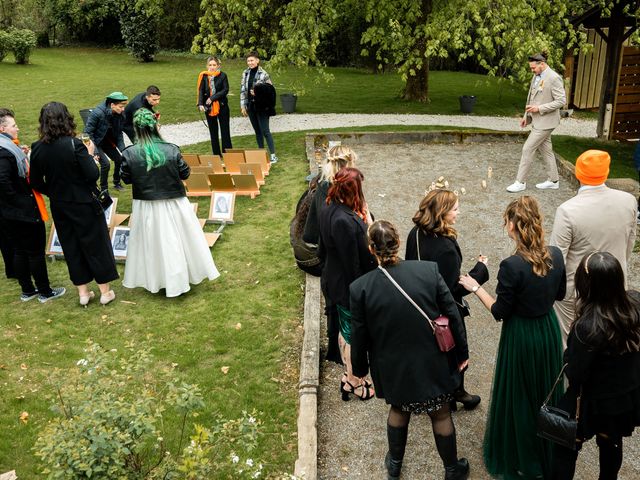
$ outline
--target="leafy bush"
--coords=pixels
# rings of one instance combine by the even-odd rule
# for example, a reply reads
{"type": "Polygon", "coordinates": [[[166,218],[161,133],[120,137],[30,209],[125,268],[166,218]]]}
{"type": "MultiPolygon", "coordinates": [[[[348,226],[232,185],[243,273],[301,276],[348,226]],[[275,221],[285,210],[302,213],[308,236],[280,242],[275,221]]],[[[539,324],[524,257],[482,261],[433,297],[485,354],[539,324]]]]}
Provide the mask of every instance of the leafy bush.
{"type": "Polygon", "coordinates": [[[155,16],[149,15],[144,11],[137,11],[130,9],[127,11],[123,12],[120,18],[121,32],[125,45],[132,56],[143,62],[152,62],[159,49],[157,21],[155,16]]]}
{"type": "Polygon", "coordinates": [[[37,46],[37,37],[35,33],[28,29],[13,29],[9,31],[11,48],[14,54],[16,64],[25,64],[29,63],[29,58],[32,51],[37,46]]]}
{"type": "Polygon", "coordinates": [[[0,30],[0,62],[3,60],[11,49],[11,35],[7,32],[3,30],[0,30]]]}

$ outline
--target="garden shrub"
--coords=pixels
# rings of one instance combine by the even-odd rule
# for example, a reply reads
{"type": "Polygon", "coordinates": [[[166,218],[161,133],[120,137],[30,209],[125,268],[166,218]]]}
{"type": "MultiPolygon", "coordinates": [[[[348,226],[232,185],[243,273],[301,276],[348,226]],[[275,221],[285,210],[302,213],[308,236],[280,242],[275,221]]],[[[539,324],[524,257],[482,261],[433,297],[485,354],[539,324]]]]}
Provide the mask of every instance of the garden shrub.
{"type": "Polygon", "coordinates": [[[131,8],[124,12],[120,18],[121,32],[124,42],[131,55],[140,61],[145,62],[152,62],[159,49],[157,21],[155,17],[149,16],[143,11],[136,11],[131,8]]]}
{"type": "Polygon", "coordinates": [[[17,64],[25,64],[29,63],[30,54],[37,44],[37,36],[32,30],[26,29],[13,29],[9,31],[11,47],[17,64]]]}
{"type": "Polygon", "coordinates": [[[3,30],[0,30],[0,63],[4,59],[11,49],[11,35],[7,32],[3,30]]]}

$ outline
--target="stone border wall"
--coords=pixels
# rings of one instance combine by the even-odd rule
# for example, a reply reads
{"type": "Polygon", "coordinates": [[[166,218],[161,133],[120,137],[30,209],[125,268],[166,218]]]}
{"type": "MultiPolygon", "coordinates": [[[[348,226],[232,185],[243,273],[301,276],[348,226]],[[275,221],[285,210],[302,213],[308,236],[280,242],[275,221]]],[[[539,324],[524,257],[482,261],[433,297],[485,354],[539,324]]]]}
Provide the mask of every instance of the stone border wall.
{"type": "MultiPolygon", "coordinates": [[[[319,385],[320,351],[321,300],[320,279],[307,274],[306,279],[304,310],[304,333],[301,357],[299,389],[298,442],[298,457],[295,464],[295,475],[306,480],[317,480],[317,454],[318,448],[317,431],[318,409],[317,396],[319,385]]],[[[414,132],[308,133],[305,139],[306,154],[311,172],[318,172],[318,166],[324,155],[324,150],[330,141],[340,141],[348,145],[375,143],[395,144],[418,143],[472,143],[506,141],[523,141],[528,134],[524,132],[472,132],[444,130],[440,131],[414,132]]],[[[577,190],[579,183],[575,177],[575,165],[556,154],[559,171],[565,181],[569,181],[577,190]]],[[[623,190],[638,196],[639,187],[637,179],[618,178],[606,181],[609,187],[623,190]]]]}

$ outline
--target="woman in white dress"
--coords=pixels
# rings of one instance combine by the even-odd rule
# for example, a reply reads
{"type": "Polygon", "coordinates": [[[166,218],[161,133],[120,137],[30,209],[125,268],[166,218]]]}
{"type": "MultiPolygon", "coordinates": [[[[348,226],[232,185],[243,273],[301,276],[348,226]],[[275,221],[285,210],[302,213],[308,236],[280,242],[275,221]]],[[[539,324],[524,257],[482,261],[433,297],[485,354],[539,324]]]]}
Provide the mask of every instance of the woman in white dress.
{"type": "Polygon", "coordinates": [[[142,108],[134,114],[133,123],[137,142],[124,150],[121,168],[121,178],[124,183],[131,184],[133,197],[130,236],[123,285],[128,288],[142,287],[153,293],[165,288],[167,297],[178,296],[190,290],[190,284],[197,284],[206,278],[213,280],[219,276],[200,224],[187,198],[182,180],[188,178],[190,169],[183,159],[177,146],[164,141],[158,132],[157,121],[152,111],[142,108]]]}

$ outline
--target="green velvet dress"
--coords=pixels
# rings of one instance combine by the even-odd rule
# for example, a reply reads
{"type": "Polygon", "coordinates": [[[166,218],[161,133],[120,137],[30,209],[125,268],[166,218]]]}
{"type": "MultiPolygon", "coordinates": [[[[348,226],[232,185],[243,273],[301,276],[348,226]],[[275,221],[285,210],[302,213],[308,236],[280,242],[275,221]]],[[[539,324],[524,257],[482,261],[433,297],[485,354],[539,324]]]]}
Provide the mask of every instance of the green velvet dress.
{"type": "MultiPolygon", "coordinates": [[[[487,470],[493,475],[506,479],[550,478],[552,443],[536,436],[536,420],[539,409],[552,387],[562,367],[562,347],[561,336],[555,312],[551,309],[547,314],[539,317],[527,318],[514,315],[504,322],[498,348],[492,395],[484,441],[484,459],[487,470]]],[[[550,403],[556,405],[564,390],[559,384],[550,403]]]]}

